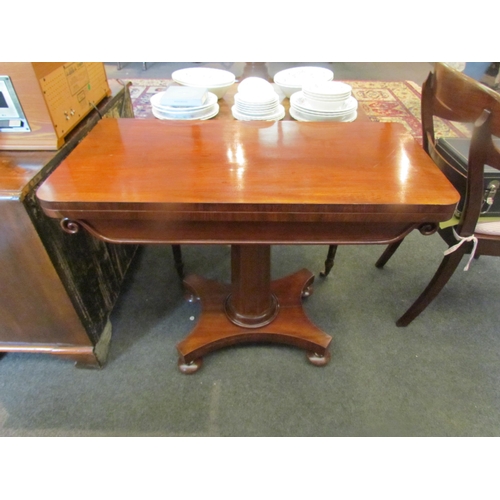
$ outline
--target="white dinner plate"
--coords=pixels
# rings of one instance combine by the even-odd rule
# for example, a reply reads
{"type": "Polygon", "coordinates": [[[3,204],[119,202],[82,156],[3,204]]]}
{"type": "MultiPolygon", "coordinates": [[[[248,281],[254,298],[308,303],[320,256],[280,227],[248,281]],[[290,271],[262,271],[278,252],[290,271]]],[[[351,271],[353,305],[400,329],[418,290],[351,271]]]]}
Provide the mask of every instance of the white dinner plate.
{"type": "Polygon", "coordinates": [[[319,94],[312,94],[302,90],[303,95],[306,97],[315,101],[330,103],[329,102],[335,103],[336,102],[343,101],[351,97],[351,93],[348,93],[341,95],[340,94],[336,96],[327,96],[319,94]]]}
{"type": "Polygon", "coordinates": [[[207,93],[207,98],[204,104],[200,106],[192,107],[180,107],[166,106],[161,104],[161,100],[165,92],[159,92],[151,97],[150,101],[153,107],[160,111],[172,112],[185,112],[186,110],[193,111],[206,109],[218,102],[218,99],[216,95],[210,92],[207,93]]]}
{"type": "Polygon", "coordinates": [[[279,102],[279,96],[274,90],[271,92],[262,93],[240,92],[236,93],[234,97],[235,102],[240,102],[244,104],[255,105],[269,105],[274,104],[279,102]]]}
{"type": "Polygon", "coordinates": [[[303,92],[297,92],[291,96],[289,104],[300,111],[304,111],[312,114],[325,115],[333,115],[344,114],[356,110],[358,106],[358,101],[352,96],[342,102],[330,103],[322,103],[313,101],[304,96],[303,92]]]}
{"type": "Polygon", "coordinates": [[[236,108],[236,106],[232,106],[232,113],[234,118],[238,120],[245,121],[254,121],[258,120],[263,121],[272,121],[281,120],[285,115],[285,111],[283,105],[278,105],[276,112],[267,115],[261,116],[263,115],[257,116],[244,114],[239,112],[236,108]]]}
{"type": "Polygon", "coordinates": [[[251,111],[260,112],[268,110],[268,111],[276,109],[276,108],[279,104],[278,102],[267,105],[258,106],[254,106],[249,104],[247,104],[240,102],[235,102],[235,106],[240,110],[243,111],[247,110],[251,111]]]}
{"type": "Polygon", "coordinates": [[[321,122],[325,121],[342,122],[350,122],[354,121],[357,117],[357,111],[351,112],[345,115],[335,116],[323,116],[315,115],[290,107],[290,114],[295,120],[305,122],[321,122]]]}
{"type": "Polygon", "coordinates": [[[194,112],[187,112],[184,114],[175,113],[175,114],[160,111],[156,108],[152,108],[152,112],[155,117],[162,120],[206,120],[211,118],[217,115],[219,111],[219,106],[216,102],[210,109],[194,112]]]}
{"type": "Polygon", "coordinates": [[[257,110],[242,108],[235,104],[235,108],[237,112],[243,115],[253,116],[258,117],[265,117],[271,115],[271,116],[279,112],[280,111],[278,107],[279,106],[277,106],[263,110],[257,110]]]}
{"type": "Polygon", "coordinates": [[[351,95],[352,87],[344,82],[336,81],[315,81],[313,82],[309,82],[304,85],[302,90],[306,96],[311,96],[326,99],[336,99],[348,97],[351,95]]]}

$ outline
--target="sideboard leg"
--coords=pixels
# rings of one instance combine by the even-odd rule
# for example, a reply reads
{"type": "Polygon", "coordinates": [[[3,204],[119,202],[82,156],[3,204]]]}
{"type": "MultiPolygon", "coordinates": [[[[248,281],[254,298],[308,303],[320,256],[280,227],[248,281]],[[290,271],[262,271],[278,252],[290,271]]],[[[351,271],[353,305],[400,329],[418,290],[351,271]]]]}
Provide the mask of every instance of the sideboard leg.
{"type": "Polygon", "coordinates": [[[103,366],[99,361],[95,355],[90,354],[86,355],[74,356],[72,358],[75,362],[75,368],[82,369],[101,369],[103,366]]]}
{"type": "Polygon", "coordinates": [[[105,365],[107,358],[110,346],[112,334],[112,323],[108,320],[99,340],[91,352],[75,356],[75,368],[101,368],[105,365]]]}

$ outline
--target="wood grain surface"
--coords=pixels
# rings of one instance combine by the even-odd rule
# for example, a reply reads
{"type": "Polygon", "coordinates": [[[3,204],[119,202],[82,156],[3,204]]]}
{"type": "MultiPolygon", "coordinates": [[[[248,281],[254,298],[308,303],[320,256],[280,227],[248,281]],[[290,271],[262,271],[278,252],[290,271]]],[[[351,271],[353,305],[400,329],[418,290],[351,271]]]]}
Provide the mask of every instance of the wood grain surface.
{"type": "Polygon", "coordinates": [[[72,217],[80,211],[107,214],[114,213],[118,218],[128,210],[134,210],[138,217],[145,216],[165,218],[165,212],[179,215],[181,220],[216,219],[222,212],[224,220],[237,220],[239,214],[252,214],[252,220],[279,220],[281,212],[286,220],[301,220],[300,214],[313,214],[316,221],[337,219],[348,220],[347,214],[357,213],[365,216],[390,214],[404,221],[406,213],[413,220],[416,213],[431,214],[434,221],[449,219],[459,196],[432,161],[400,124],[363,122],[343,123],[258,122],[214,121],[194,123],[147,120],[108,119],[101,121],[40,188],[37,194],[44,211],[54,217],[72,217]]]}

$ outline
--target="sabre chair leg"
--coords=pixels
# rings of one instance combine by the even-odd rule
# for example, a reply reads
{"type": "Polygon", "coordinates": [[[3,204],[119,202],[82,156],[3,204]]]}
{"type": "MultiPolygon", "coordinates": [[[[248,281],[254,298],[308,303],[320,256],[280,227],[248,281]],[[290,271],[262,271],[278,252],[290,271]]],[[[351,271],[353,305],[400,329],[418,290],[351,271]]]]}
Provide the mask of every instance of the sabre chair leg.
{"type": "Polygon", "coordinates": [[[172,245],[172,249],[174,258],[174,262],[176,269],[177,273],[182,280],[184,277],[184,266],[182,258],[181,247],[180,245],[172,245]]]}
{"type": "Polygon", "coordinates": [[[438,269],[424,291],[396,323],[397,326],[404,327],[410,324],[436,297],[444,287],[451,277],[460,263],[462,258],[465,253],[464,245],[452,253],[444,257],[438,269]]]}
{"type": "Polygon", "coordinates": [[[327,257],[325,261],[325,269],[323,272],[319,272],[321,277],[326,277],[330,272],[334,264],[334,261],[336,253],[338,246],[336,245],[330,245],[328,251],[327,257]]]}
{"type": "Polygon", "coordinates": [[[380,256],[375,265],[378,268],[383,268],[385,264],[386,264],[402,243],[403,239],[388,245],[387,247],[381,256],[380,256]]]}

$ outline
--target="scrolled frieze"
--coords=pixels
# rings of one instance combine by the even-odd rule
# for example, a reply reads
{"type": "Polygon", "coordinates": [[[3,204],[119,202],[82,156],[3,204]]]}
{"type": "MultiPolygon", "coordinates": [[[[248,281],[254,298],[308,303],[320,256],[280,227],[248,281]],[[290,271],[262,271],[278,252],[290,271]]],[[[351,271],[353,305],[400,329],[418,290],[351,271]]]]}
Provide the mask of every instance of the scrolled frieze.
{"type": "Polygon", "coordinates": [[[424,223],[418,227],[418,229],[423,236],[431,235],[437,231],[438,225],[435,223],[424,223]]]}
{"type": "Polygon", "coordinates": [[[65,218],[60,221],[61,228],[67,233],[70,234],[75,234],[79,231],[81,226],[78,222],[71,220],[67,218],[65,218]]]}

